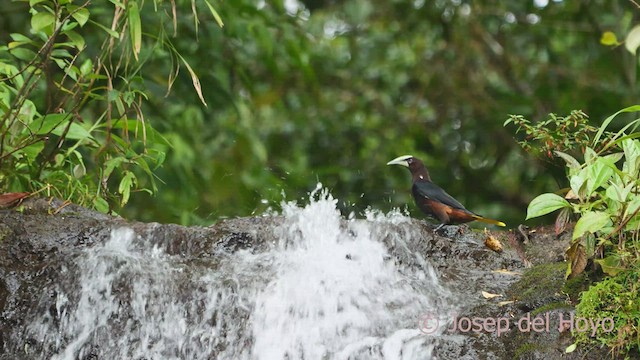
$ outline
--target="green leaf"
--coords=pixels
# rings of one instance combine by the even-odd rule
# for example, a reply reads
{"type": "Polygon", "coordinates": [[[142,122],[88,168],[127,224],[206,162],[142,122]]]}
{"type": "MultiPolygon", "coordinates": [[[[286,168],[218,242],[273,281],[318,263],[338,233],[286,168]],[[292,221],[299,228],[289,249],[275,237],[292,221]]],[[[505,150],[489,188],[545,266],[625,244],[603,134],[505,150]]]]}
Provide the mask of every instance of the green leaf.
{"type": "Polygon", "coordinates": [[[572,238],[574,240],[578,238],[587,232],[592,233],[599,231],[604,227],[610,222],[610,218],[609,214],[603,212],[593,211],[588,211],[582,215],[582,216],[577,222],[575,226],[572,238]]]}
{"type": "Polygon", "coordinates": [[[580,197],[584,194],[582,194],[582,190],[585,184],[586,184],[587,176],[587,170],[586,168],[581,170],[578,174],[571,176],[570,181],[570,185],[571,189],[575,195],[580,197]]]}
{"type": "Polygon", "coordinates": [[[625,40],[625,46],[628,51],[635,56],[637,48],[640,47],[640,25],[636,25],[628,34],[625,40]]]}
{"type": "Polygon", "coordinates": [[[32,16],[31,22],[31,26],[34,32],[40,31],[47,27],[52,26],[55,22],[55,18],[53,14],[46,12],[39,12],[32,16]]]}
{"type": "Polygon", "coordinates": [[[119,185],[118,191],[122,196],[121,202],[121,206],[124,206],[128,201],[130,197],[131,188],[133,187],[136,180],[135,175],[129,171],[125,171],[124,176],[119,185]]]}
{"type": "Polygon", "coordinates": [[[23,48],[15,48],[10,50],[10,53],[14,56],[20,60],[27,62],[31,61],[36,57],[36,53],[29,49],[23,48]]]}
{"type": "Polygon", "coordinates": [[[102,213],[107,213],[109,210],[109,205],[107,201],[101,197],[100,198],[99,196],[94,198],[93,203],[94,208],[98,211],[102,213]]]}
{"type": "Polygon", "coordinates": [[[90,15],[90,13],[88,9],[84,8],[85,7],[80,8],[76,6],[69,6],[72,16],[78,23],[81,27],[83,27],[89,19],[90,15]]]}
{"type": "Polygon", "coordinates": [[[600,41],[601,44],[607,46],[615,46],[619,45],[619,43],[615,34],[616,33],[614,33],[610,31],[607,31],[602,34],[600,41]]]}
{"type": "Polygon", "coordinates": [[[130,32],[130,36],[132,44],[132,49],[136,60],[139,60],[139,56],[141,49],[141,33],[142,35],[141,26],[141,22],[139,10],[138,5],[136,1],[129,1],[128,16],[129,26],[130,32]]]}
{"type": "Polygon", "coordinates": [[[565,353],[571,353],[576,350],[577,346],[577,345],[578,344],[574,343],[570,345],[565,349],[565,353]]]}
{"type": "Polygon", "coordinates": [[[542,216],[564,207],[570,207],[570,204],[563,198],[555,194],[550,193],[546,193],[538,196],[532,200],[528,207],[526,220],[536,217],[542,216]]]}
{"type": "Polygon", "coordinates": [[[610,255],[602,259],[596,259],[593,261],[601,266],[604,273],[610,276],[615,276],[620,272],[626,269],[621,265],[621,261],[619,255],[613,254],[615,255],[610,255]]]}
{"type": "Polygon", "coordinates": [[[604,120],[592,142],[592,146],[596,147],[600,144],[600,139],[608,126],[616,116],[622,113],[629,112],[636,112],[640,111],[640,105],[635,105],[628,107],[618,111],[604,120]]]}
{"type": "Polygon", "coordinates": [[[205,0],[205,2],[208,7],[214,18],[218,24],[219,27],[224,27],[224,24],[221,18],[218,13],[208,0],[205,0]]]}
{"type": "Polygon", "coordinates": [[[83,49],[85,45],[85,41],[83,37],[75,31],[70,30],[65,32],[65,34],[69,39],[74,46],[75,47],[79,50],[83,49]]]}
{"type": "Polygon", "coordinates": [[[600,158],[598,157],[592,165],[587,167],[589,174],[587,180],[587,196],[591,196],[591,194],[601,186],[607,182],[614,174],[613,170],[604,158],[600,158]]]}
{"type": "Polygon", "coordinates": [[[625,156],[625,162],[623,165],[622,171],[628,175],[633,178],[637,178],[637,173],[640,167],[640,142],[637,140],[627,139],[622,142],[622,146],[625,156]]]}
{"type": "Polygon", "coordinates": [[[569,168],[580,168],[580,164],[575,158],[570,155],[560,151],[553,151],[556,155],[564,160],[569,168]]]}

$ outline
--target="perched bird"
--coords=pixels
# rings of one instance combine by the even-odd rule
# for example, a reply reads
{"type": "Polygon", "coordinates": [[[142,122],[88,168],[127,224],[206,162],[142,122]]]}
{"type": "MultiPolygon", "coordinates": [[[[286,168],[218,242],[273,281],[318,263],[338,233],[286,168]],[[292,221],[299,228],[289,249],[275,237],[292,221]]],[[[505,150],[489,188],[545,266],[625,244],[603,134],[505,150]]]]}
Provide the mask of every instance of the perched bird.
{"type": "Polygon", "coordinates": [[[436,232],[445,225],[466,223],[475,220],[500,226],[506,226],[503,222],[491,219],[485,218],[466,209],[462,204],[447,193],[437,185],[432,182],[428,172],[422,161],[410,155],[405,155],[392,160],[386,165],[399,165],[407,167],[411,171],[413,181],[412,190],[413,197],[419,209],[429,216],[437,218],[441,223],[435,230],[436,232]]]}

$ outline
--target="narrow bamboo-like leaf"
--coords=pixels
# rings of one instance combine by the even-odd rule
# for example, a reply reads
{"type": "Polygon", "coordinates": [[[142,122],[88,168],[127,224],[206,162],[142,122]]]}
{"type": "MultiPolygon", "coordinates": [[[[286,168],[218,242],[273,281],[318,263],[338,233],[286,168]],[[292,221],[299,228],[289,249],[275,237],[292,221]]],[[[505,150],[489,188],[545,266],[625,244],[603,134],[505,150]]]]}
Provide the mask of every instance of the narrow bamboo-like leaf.
{"type": "Polygon", "coordinates": [[[592,142],[592,146],[596,147],[600,143],[600,139],[602,135],[608,126],[615,117],[621,113],[628,112],[636,112],[640,111],[640,105],[634,105],[629,107],[628,107],[618,111],[604,120],[592,142]]]}
{"type": "Polygon", "coordinates": [[[572,239],[576,239],[588,232],[590,233],[594,233],[600,230],[607,225],[610,221],[610,216],[606,213],[602,212],[590,211],[583,214],[581,218],[576,223],[573,234],[572,239]]]}
{"type": "Polygon", "coordinates": [[[138,60],[141,49],[141,33],[142,35],[141,26],[141,22],[139,10],[138,5],[136,1],[130,1],[128,11],[128,18],[130,34],[132,44],[132,48],[134,55],[135,59],[138,60]]]}
{"type": "Polygon", "coordinates": [[[221,28],[224,27],[224,24],[221,18],[218,13],[208,0],[205,0],[205,2],[213,16],[216,21],[221,28]]]}
{"type": "Polygon", "coordinates": [[[558,209],[566,207],[570,207],[570,204],[563,198],[555,194],[550,193],[546,193],[538,196],[532,200],[528,207],[527,211],[527,215],[526,219],[542,216],[552,212],[558,209]]]}
{"type": "Polygon", "coordinates": [[[191,67],[188,63],[181,55],[177,54],[177,55],[183,63],[187,69],[190,74],[192,80],[193,86],[197,93],[202,103],[206,106],[207,106],[207,104],[203,96],[202,90],[198,76],[195,73],[191,67]]]}

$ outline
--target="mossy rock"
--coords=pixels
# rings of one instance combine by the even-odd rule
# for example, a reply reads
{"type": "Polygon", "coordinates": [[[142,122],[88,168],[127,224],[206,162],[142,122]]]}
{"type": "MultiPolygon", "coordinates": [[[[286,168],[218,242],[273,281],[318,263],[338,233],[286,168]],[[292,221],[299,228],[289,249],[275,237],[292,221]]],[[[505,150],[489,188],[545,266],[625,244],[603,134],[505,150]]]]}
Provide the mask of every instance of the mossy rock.
{"type": "Polygon", "coordinates": [[[567,297],[564,293],[566,263],[550,263],[537,265],[526,271],[518,282],[512,285],[510,292],[511,297],[517,300],[518,307],[525,311],[532,311],[548,304],[566,302],[567,297]]]}

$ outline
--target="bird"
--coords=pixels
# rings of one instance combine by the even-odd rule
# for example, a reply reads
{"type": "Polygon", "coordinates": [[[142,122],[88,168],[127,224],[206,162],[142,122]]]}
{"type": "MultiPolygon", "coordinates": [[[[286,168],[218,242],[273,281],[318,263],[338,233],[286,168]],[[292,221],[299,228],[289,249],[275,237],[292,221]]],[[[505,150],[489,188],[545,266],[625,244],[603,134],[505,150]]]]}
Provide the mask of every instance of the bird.
{"type": "Polygon", "coordinates": [[[408,168],[412,175],[412,194],[417,206],[423,213],[440,221],[440,225],[434,230],[436,232],[446,225],[467,223],[473,221],[479,221],[504,227],[506,224],[500,221],[483,217],[466,209],[462,204],[437,185],[432,182],[428,171],[421,160],[411,155],[405,155],[396,158],[388,162],[387,165],[400,165],[408,168]]]}

